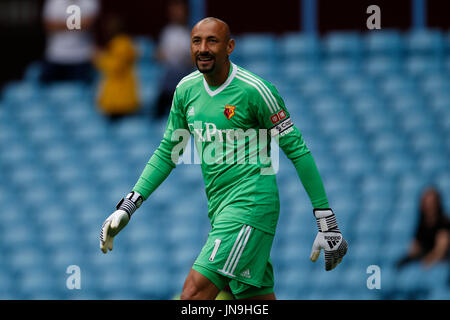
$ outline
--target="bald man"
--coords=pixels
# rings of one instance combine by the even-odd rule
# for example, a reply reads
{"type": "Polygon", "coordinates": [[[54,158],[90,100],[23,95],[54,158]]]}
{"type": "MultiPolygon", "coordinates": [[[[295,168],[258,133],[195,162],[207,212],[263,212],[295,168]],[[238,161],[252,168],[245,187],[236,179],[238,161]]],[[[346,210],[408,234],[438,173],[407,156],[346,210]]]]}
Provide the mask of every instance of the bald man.
{"type": "Polygon", "coordinates": [[[113,238],[127,223],[134,212],[166,178],[175,167],[191,135],[198,150],[208,201],[208,216],[212,225],[207,240],[184,283],[181,299],[214,299],[227,284],[237,299],[275,300],[274,285],[274,275],[270,254],[279,215],[280,205],[277,183],[270,156],[270,140],[274,139],[294,165],[302,184],[310,199],[319,231],[313,243],[310,259],[315,262],[320,254],[320,250],[324,248],[325,268],[328,272],[339,264],[347,251],[347,243],[338,228],[336,218],[329,205],[322,181],[314,160],[299,131],[293,124],[283,100],[276,89],[271,83],[232,63],[229,58],[235,46],[235,42],[230,36],[230,29],[226,23],[216,18],[209,17],[202,20],[195,25],[191,33],[191,56],[198,70],[183,78],[175,90],[167,127],[160,145],[154,152],[133,189],[116,207],[116,211],[107,218],[103,225],[100,237],[100,247],[104,253],[112,249],[113,238]]]}

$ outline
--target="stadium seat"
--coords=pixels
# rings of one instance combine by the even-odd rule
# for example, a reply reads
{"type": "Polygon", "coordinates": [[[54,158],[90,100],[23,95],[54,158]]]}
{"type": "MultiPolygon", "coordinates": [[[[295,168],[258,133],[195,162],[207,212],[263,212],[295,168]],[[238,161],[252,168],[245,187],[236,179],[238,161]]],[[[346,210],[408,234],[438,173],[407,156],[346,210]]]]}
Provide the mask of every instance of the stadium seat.
{"type": "Polygon", "coordinates": [[[387,96],[397,96],[401,93],[407,94],[416,92],[418,89],[414,80],[406,76],[394,73],[390,73],[385,75],[380,82],[380,86],[381,92],[387,96]]]}
{"type": "Polygon", "coordinates": [[[358,75],[360,69],[360,65],[354,59],[345,57],[343,58],[331,58],[324,62],[323,63],[323,69],[324,73],[331,78],[338,79],[344,76],[358,75]]]}
{"type": "Polygon", "coordinates": [[[28,82],[37,83],[41,74],[42,70],[42,63],[38,61],[34,61],[36,62],[32,62],[26,69],[23,76],[24,80],[28,82]]]}
{"type": "Polygon", "coordinates": [[[303,59],[314,60],[320,58],[321,50],[321,45],[319,39],[316,37],[311,35],[299,33],[288,33],[281,36],[279,40],[280,49],[282,56],[286,59],[294,59],[305,60],[303,59]]]}
{"type": "Polygon", "coordinates": [[[266,34],[250,34],[244,34],[238,37],[238,41],[239,45],[235,49],[234,55],[244,56],[246,60],[261,59],[265,60],[270,63],[274,59],[277,52],[278,52],[276,39],[272,35],[266,34]]]}
{"type": "Polygon", "coordinates": [[[410,53],[419,54],[425,56],[433,56],[438,57],[443,54],[444,44],[444,40],[442,35],[440,31],[436,30],[414,30],[409,32],[406,36],[405,43],[406,50],[410,53]]]}
{"type": "Polygon", "coordinates": [[[140,60],[152,60],[154,57],[155,46],[156,46],[154,41],[152,38],[142,36],[136,37],[132,40],[137,48],[138,54],[140,60]]]}
{"type": "Polygon", "coordinates": [[[405,61],[405,71],[414,76],[421,76],[429,74],[438,73],[443,69],[442,61],[440,59],[433,57],[412,56],[405,61]]]}
{"type": "Polygon", "coordinates": [[[15,106],[19,103],[22,103],[28,101],[32,101],[36,100],[40,98],[40,88],[32,83],[20,82],[13,82],[5,86],[3,90],[3,98],[5,103],[10,103],[15,106]]]}
{"type": "Polygon", "coordinates": [[[320,74],[320,64],[313,62],[306,61],[294,59],[290,59],[281,65],[281,71],[284,77],[289,81],[296,83],[301,79],[307,79],[314,75],[320,74]]]}
{"type": "Polygon", "coordinates": [[[376,92],[375,85],[371,79],[364,75],[354,75],[346,76],[337,84],[340,88],[341,92],[351,97],[357,97],[357,95],[364,93],[371,93],[376,92]]]}
{"type": "Polygon", "coordinates": [[[333,56],[334,57],[344,57],[348,58],[359,59],[362,53],[363,46],[362,39],[358,33],[350,32],[331,32],[325,36],[323,46],[324,52],[327,57],[333,56]]]}
{"type": "Polygon", "coordinates": [[[424,288],[424,271],[419,263],[415,262],[416,263],[411,263],[403,267],[398,273],[396,280],[396,287],[398,290],[402,290],[407,292],[423,290],[424,288]]]}
{"type": "MultiPolygon", "coordinates": [[[[431,73],[426,75],[421,79],[420,83],[421,89],[425,94],[438,95],[438,96],[443,93],[450,91],[450,76],[440,73],[431,73]]],[[[443,68],[441,65],[441,70],[443,68]]]]}
{"type": "Polygon", "coordinates": [[[449,300],[450,298],[450,290],[448,286],[445,287],[441,286],[440,287],[434,288],[432,288],[431,292],[427,298],[431,300],[449,300]]]}
{"type": "Polygon", "coordinates": [[[398,31],[385,29],[387,30],[383,30],[372,32],[368,32],[364,40],[365,50],[368,54],[372,56],[391,57],[400,57],[403,51],[404,41],[401,35],[398,31]]]}
{"type": "Polygon", "coordinates": [[[370,56],[362,62],[362,68],[369,76],[376,77],[381,77],[386,75],[395,74],[401,72],[402,68],[401,64],[397,58],[390,56],[386,57],[382,56],[378,56],[370,57],[370,56]]]}
{"type": "Polygon", "coordinates": [[[249,70],[251,72],[259,77],[271,82],[275,79],[276,69],[276,65],[272,63],[271,63],[265,59],[252,59],[245,64],[245,69],[249,70]]]}

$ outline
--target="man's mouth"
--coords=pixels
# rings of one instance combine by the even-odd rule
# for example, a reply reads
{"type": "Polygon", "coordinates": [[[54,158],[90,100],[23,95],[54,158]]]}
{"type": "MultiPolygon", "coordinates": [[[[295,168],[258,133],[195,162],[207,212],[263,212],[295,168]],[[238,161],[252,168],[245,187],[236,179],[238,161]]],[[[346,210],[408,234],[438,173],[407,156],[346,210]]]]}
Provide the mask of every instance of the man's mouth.
{"type": "Polygon", "coordinates": [[[208,62],[213,60],[213,57],[211,56],[199,56],[197,59],[198,61],[203,62],[208,62]]]}

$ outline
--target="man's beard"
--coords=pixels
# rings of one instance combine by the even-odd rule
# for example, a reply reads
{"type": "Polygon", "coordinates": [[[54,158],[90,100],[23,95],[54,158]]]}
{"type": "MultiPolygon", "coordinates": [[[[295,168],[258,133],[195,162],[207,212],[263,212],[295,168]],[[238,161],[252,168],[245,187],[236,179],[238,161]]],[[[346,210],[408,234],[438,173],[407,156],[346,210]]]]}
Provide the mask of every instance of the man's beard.
{"type": "Polygon", "coordinates": [[[215,58],[211,56],[212,60],[210,61],[212,62],[210,66],[201,66],[200,62],[199,64],[199,59],[196,59],[196,66],[199,71],[199,72],[203,73],[203,74],[212,72],[215,68],[216,64],[215,58]]]}

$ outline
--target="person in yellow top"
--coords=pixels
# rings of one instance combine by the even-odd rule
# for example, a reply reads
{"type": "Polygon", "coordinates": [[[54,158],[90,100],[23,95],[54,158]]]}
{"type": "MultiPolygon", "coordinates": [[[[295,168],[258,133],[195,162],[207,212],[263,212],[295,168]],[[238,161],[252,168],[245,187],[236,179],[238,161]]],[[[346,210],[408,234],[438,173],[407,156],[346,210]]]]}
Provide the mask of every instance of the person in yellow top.
{"type": "Polygon", "coordinates": [[[139,109],[140,105],[137,81],[134,72],[134,66],[137,54],[132,41],[128,35],[120,34],[110,40],[105,51],[98,53],[93,60],[96,66],[102,74],[102,78],[99,90],[98,98],[98,105],[101,112],[110,118],[113,119],[134,113],[139,109]]]}

